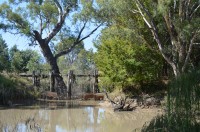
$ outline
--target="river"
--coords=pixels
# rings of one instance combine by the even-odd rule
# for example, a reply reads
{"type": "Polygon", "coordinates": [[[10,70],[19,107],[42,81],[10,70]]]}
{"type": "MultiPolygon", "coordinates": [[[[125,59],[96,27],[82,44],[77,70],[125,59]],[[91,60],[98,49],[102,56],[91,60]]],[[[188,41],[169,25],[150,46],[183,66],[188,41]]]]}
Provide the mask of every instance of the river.
{"type": "Polygon", "coordinates": [[[97,106],[85,106],[63,107],[58,107],[52,104],[50,105],[41,107],[40,105],[32,106],[28,106],[8,108],[0,107],[0,131],[5,132],[131,132],[135,130],[140,132],[140,129],[145,123],[149,121],[160,112],[160,109],[155,108],[151,109],[145,109],[137,108],[136,110],[129,112],[115,112],[110,108],[105,108],[97,106]]]}

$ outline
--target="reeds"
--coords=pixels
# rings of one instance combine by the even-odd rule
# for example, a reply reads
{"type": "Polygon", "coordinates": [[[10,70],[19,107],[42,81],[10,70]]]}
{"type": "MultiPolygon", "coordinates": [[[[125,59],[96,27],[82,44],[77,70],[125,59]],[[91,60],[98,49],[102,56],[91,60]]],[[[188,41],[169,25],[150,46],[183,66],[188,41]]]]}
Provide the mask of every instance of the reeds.
{"type": "Polygon", "coordinates": [[[194,70],[189,73],[181,75],[181,76],[175,79],[170,82],[168,90],[167,105],[167,111],[165,115],[157,117],[150,122],[149,125],[144,126],[142,131],[156,131],[182,132],[195,132],[199,130],[200,130],[200,70],[194,70]]]}

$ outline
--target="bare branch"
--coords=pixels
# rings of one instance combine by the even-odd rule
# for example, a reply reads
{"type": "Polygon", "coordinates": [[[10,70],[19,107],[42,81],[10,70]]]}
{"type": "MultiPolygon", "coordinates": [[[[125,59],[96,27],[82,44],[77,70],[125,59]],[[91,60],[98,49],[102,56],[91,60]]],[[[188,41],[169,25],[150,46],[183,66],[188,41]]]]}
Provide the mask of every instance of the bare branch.
{"type": "Polygon", "coordinates": [[[58,8],[59,14],[59,18],[57,23],[54,28],[49,34],[45,40],[45,43],[49,43],[52,38],[59,32],[63,25],[66,17],[69,12],[71,8],[70,6],[67,6],[65,11],[63,15],[63,13],[62,8],[57,0],[54,0],[54,1],[56,4],[58,8]]]}
{"type": "MultiPolygon", "coordinates": [[[[138,4],[136,2],[137,9],[138,7],[139,12],[141,15],[143,19],[149,28],[152,29],[152,26],[151,25],[146,18],[138,4]]],[[[142,7],[145,11],[146,9],[142,6],[142,7]]],[[[141,4],[139,1],[137,2],[140,4],[141,4]]],[[[146,13],[147,11],[144,12],[146,13]]],[[[149,14],[148,16],[150,16],[149,14]]]]}
{"type": "Polygon", "coordinates": [[[161,41],[160,40],[158,35],[158,31],[156,26],[150,13],[145,7],[140,0],[136,0],[136,5],[143,19],[147,25],[150,29],[154,37],[154,38],[156,41],[158,45],[158,47],[160,51],[161,54],[168,63],[173,67],[175,67],[175,65],[164,52],[161,41]],[[149,22],[142,11],[143,10],[149,19],[149,22]]]}
{"type": "Polygon", "coordinates": [[[41,14],[39,15],[40,23],[40,33],[42,36],[43,28],[44,30],[43,26],[43,23],[41,14]]]}
{"type": "Polygon", "coordinates": [[[194,17],[193,16],[197,11],[200,7],[200,3],[193,11],[192,13],[191,11],[190,18],[194,17]]]}
{"type": "Polygon", "coordinates": [[[59,12],[59,16],[62,16],[63,12],[62,8],[60,4],[57,0],[54,0],[55,3],[57,7],[59,12]]]}
{"type": "Polygon", "coordinates": [[[140,11],[131,9],[128,10],[134,14],[137,13],[140,13],[140,11]]]}
{"type": "Polygon", "coordinates": [[[191,0],[187,0],[185,6],[186,4],[186,16],[188,19],[189,15],[189,8],[191,0]]]}
{"type": "Polygon", "coordinates": [[[81,34],[83,31],[85,27],[85,23],[86,24],[85,22],[83,26],[81,29],[81,31],[80,31],[78,36],[76,40],[71,46],[72,47],[70,47],[66,50],[59,53],[55,55],[56,60],[57,59],[62,56],[69,53],[70,52],[79,44],[84,40],[88,38],[89,36],[90,38],[90,34],[91,35],[101,26],[102,26],[103,23],[100,24],[87,35],[84,37],[80,39],[81,34]]]}
{"type": "Polygon", "coordinates": [[[117,104],[117,103],[110,99],[110,98],[107,93],[108,92],[105,92],[106,96],[111,103],[113,104],[117,104]]]}
{"type": "Polygon", "coordinates": [[[79,43],[85,39],[89,37],[91,36],[89,35],[92,35],[99,27],[103,25],[103,23],[100,24],[87,35],[76,42],[78,42],[79,43]]]}
{"type": "Polygon", "coordinates": [[[76,41],[80,40],[83,30],[84,30],[87,23],[87,21],[86,21],[81,29],[77,38],[76,41]]]}
{"type": "Polygon", "coordinates": [[[197,35],[198,37],[198,29],[194,34],[191,40],[190,41],[189,49],[188,50],[184,64],[182,68],[182,72],[184,72],[187,65],[189,61],[190,55],[191,55],[194,43],[194,41],[196,38],[197,35]]]}

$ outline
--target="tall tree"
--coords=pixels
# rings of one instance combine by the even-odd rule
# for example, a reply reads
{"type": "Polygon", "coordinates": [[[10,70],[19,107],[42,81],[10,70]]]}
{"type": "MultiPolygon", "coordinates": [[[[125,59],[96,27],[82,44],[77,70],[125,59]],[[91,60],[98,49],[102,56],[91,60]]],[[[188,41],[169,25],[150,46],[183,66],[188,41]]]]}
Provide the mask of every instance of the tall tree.
{"type": "Polygon", "coordinates": [[[199,27],[200,19],[199,20],[200,11],[200,4],[199,0],[164,0],[160,1],[142,0],[127,0],[123,1],[119,0],[98,0],[98,4],[99,3],[102,10],[109,11],[106,14],[107,18],[113,18],[110,20],[105,19],[111,24],[116,24],[116,22],[121,25],[127,26],[142,35],[144,35],[140,37],[146,37],[147,40],[151,40],[148,42],[153,42],[149,45],[153,49],[155,49],[160,52],[160,53],[168,64],[172,67],[175,76],[178,76],[183,73],[188,71],[193,62],[191,58],[191,53],[192,55],[194,49],[197,49],[196,44],[199,44],[200,25],[199,27]],[[150,33],[152,37],[149,37],[150,33]],[[110,7],[107,5],[112,5],[110,7]]]}
{"type": "MultiPolygon", "coordinates": [[[[83,35],[84,30],[92,19],[92,15],[94,15],[96,11],[93,6],[93,1],[89,1],[83,0],[79,2],[78,0],[61,0],[63,1],[55,0],[41,0],[38,2],[25,2],[21,0],[14,0],[16,1],[11,0],[9,4],[5,3],[1,4],[0,9],[0,14],[3,20],[4,20],[0,27],[6,31],[14,33],[18,33],[26,36],[33,40],[31,45],[39,45],[42,53],[48,63],[50,64],[52,72],[57,75],[56,80],[58,88],[56,90],[59,94],[63,93],[66,88],[65,84],[59,70],[57,63],[57,59],[62,56],[70,52],[79,44],[85,39],[87,38],[101,26],[101,22],[99,25],[95,25],[93,30],[84,36],[83,35]],[[66,32],[70,31],[75,31],[74,34],[76,37],[72,44],[63,51],[58,53],[54,55],[50,46],[51,43],[53,46],[53,41],[61,30],[66,31],[66,32]],[[71,28],[73,23],[76,27],[71,28]],[[78,5],[83,4],[80,6],[78,5]],[[90,11],[87,10],[90,9],[90,11]]],[[[58,40],[54,42],[58,42],[58,40]]]]}
{"type": "Polygon", "coordinates": [[[142,0],[136,0],[134,1],[137,10],[152,33],[152,35],[157,43],[160,52],[166,61],[170,64],[173,69],[175,77],[176,76],[178,76],[186,71],[189,66],[190,58],[192,52],[194,47],[194,44],[199,42],[200,27],[198,23],[200,23],[199,14],[200,16],[200,2],[197,0],[176,0],[174,1],[170,0],[166,0],[155,2],[154,3],[157,7],[156,9],[162,17],[161,21],[162,23],[165,27],[165,32],[169,37],[170,41],[169,39],[170,52],[167,53],[165,47],[164,49],[164,44],[161,39],[159,32],[158,24],[155,19],[154,20],[153,13],[154,9],[150,8],[150,3],[146,3],[141,1],[142,0]]]}

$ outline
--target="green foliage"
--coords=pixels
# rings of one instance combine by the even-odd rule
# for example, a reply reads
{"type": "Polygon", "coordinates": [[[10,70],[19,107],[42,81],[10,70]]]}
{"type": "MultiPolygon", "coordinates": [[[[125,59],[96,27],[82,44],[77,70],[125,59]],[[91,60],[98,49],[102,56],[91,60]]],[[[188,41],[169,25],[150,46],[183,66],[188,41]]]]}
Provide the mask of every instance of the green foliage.
{"type": "Polygon", "coordinates": [[[97,48],[98,50],[95,56],[95,62],[102,75],[111,80],[106,82],[112,82],[119,86],[126,87],[126,86],[142,84],[144,82],[149,82],[153,80],[156,80],[158,76],[157,75],[159,72],[161,68],[160,61],[161,63],[161,56],[156,53],[152,51],[147,47],[143,44],[139,44],[134,41],[134,37],[131,37],[130,32],[127,32],[127,30],[123,28],[118,28],[113,26],[109,28],[105,29],[99,41],[99,44],[97,44],[97,48]]]}
{"type": "Polygon", "coordinates": [[[149,123],[145,123],[143,126],[142,130],[140,131],[145,132],[181,132],[179,131],[184,132],[198,132],[200,128],[200,124],[197,122],[190,122],[190,123],[186,125],[186,123],[184,119],[176,116],[177,115],[171,115],[170,119],[165,115],[161,115],[163,116],[158,116],[152,119],[149,123]]]}
{"type": "MultiPolygon", "coordinates": [[[[143,39],[147,42],[146,45],[157,52],[162,52],[162,54],[167,56],[168,59],[164,57],[166,60],[172,60],[173,63],[177,63],[177,68],[174,68],[175,75],[182,72],[182,70],[188,72],[195,60],[191,57],[189,63],[183,59],[185,59],[187,53],[190,54],[188,48],[191,42],[198,43],[199,39],[199,21],[200,23],[199,14],[200,12],[199,7],[198,0],[195,0],[184,2],[180,0],[163,0],[155,1],[147,0],[143,1],[139,0],[97,0],[97,4],[100,10],[102,10],[102,14],[101,19],[106,21],[108,26],[116,25],[122,27],[130,29],[137,35],[141,37],[137,39],[143,39]],[[155,27],[158,36],[155,37],[152,33],[150,29],[153,27],[155,27]],[[159,50],[158,43],[155,42],[156,38],[159,39],[159,43],[161,43],[162,50],[159,50]],[[184,50],[180,50],[181,45],[184,50]],[[177,56],[183,54],[183,57],[177,56]],[[150,28],[147,23],[151,24],[150,28]],[[187,68],[185,70],[185,65],[187,68]]],[[[198,50],[200,46],[192,46],[193,49],[198,50]]],[[[192,49],[192,54],[195,52],[192,49]]],[[[198,54],[195,55],[198,56],[198,54]]]]}
{"type": "Polygon", "coordinates": [[[30,58],[26,66],[26,67],[30,72],[42,69],[41,58],[41,57],[36,51],[32,51],[31,57],[30,58]]]}
{"type": "Polygon", "coordinates": [[[168,94],[167,107],[167,111],[166,115],[159,117],[157,117],[150,122],[150,124],[146,125],[143,127],[143,131],[175,131],[179,132],[179,131],[183,132],[198,131],[200,128],[199,120],[200,118],[199,112],[200,110],[200,88],[199,83],[200,85],[200,78],[199,80],[200,73],[199,69],[197,69],[187,74],[183,74],[183,75],[175,79],[171,82],[170,82],[168,94]]]}
{"type": "Polygon", "coordinates": [[[200,82],[199,78],[200,74],[200,70],[199,69],[196,69],[191,72],[192,73],[184,74],[176,79],[170,83],[168,94],[168,115],[170,116],[171,113],[176,113],[178,118],[182,118],[185,120],[186,126],[191,122],[196,121],[197,116],[199,118],[200,118],[197,112],[200,111],[200,85],[199,87],[200,82]]]}
{"type": "Polygon", "coordinates": [[[44,27],[42,28],[47,28],[47,24],[51,25],[52,24],[56,24],[57,20],[58,12],[57,8],[53,2],[51,1],[52,2],[46,1],[45,1],[41,4],[43,5],[38,5],[37,3],[31,2],[31,3],[27,5],[28,10],[29,8],[30,13],[31,14],[29,14],[32,20],[36,22],[37,22],[37,19],[34,17],[36,17],[42,20],[46,21],[46,23],[44,27]]]}
{"type": "Polygon", "coordinates": [[[7,45],[3,39],[1,35],[0,38],[0,71],[6,70],[7,71],[11,70],[10,69],[10,63],[8,50],[7,45]]]}
{"type": "Polygon", "coordinates": [[[68,73],[69,70],[73,70],[77,72],[75,73],[81,74],[90,73],[93,69],[94,71],[95,67],[93,57],[93,53],[94,55],[93,51],[87,51],[81,46],[77,46],[79,47],[76,47],[73,51],[66,55],[59,58],[58,61],[58,65],[61,71],[61,73],[68,73]]]}
{"type": "Polygon", "coordinates": [[[41,56],[35,51],[29,49],[20,51],[15,44],[10,50],[11,69],[12,71],[17,73],[30,71],[31,73],[33,70],[37,70],[41,68],[40,65],[41,67],[41,56]]]}
{"type": "Polygon", "coordinates": [[[12,70],[18,73],[20,72],[24,72],[25,67],[23,66],[25,66],[23,62],[22,55],[20,52],[16,52],[13,57],[11,61],[11,66],[12,70]]]}
{"type": "Polygon", "coordinates": [[[18,76],[11,74],[0,74],[0,96],[1,104],[7,104],[9,100],[10,101],[29,99],[32,99],[36,97],[34,93],[35,92],[30,89],[27,88],[30,87],[30,82],[25,79],[23,79],[18,76]]]}
{"type": "Polygon", "coordinates": [[[9,49],[10,60],[11,59],[12,61],[13,55],[14,57],[15,52],[19,52],[19,48],[18,50],[17,45],[15,45],[9,49]]]}

